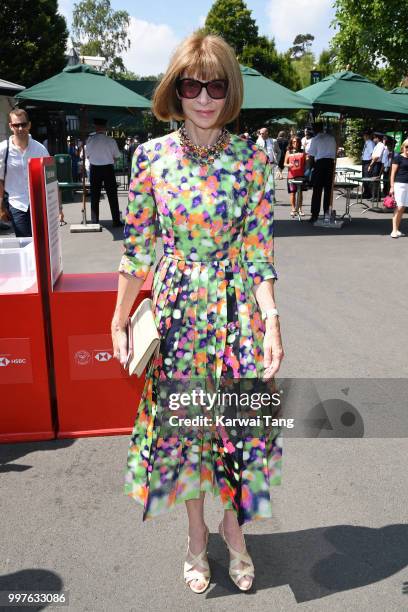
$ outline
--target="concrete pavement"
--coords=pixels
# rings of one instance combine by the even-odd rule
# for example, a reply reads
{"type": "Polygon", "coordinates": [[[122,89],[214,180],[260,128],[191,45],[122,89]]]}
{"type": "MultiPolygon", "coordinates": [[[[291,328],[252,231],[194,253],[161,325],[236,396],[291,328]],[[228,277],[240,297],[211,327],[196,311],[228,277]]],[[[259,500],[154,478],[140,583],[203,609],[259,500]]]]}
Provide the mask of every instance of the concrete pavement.
{"type": "MultiPolygon", "coordinates": [[[[403,584],[408,582],[408,495],[407,444],[406,438],[308,439],[284,439],[283,484],[274,490],[274,519],[246,526],[247,542],[257,570],[256,587],[251,594],[238,593],[228,578],[226,550],[216,532],[220,516],[218,500],[207,499],[207,518],[210,529],[209,554],[213,576],[210,590],[202,596],[192,594],[182,583],[182,567],[186,546],[186,523],[184,507],[142,524],[140,507],[122,493],[128,437],[122,436],[0,446],[2,532],[0,538],[0,589],[69,590],[69,611],[129,611],[169,609],[196,610],[362,611],[389,612],[408,610],[408,594],[403,584]]],[[[276,265],[279,276],[276,291],[286,355],[280,375],[287,378],[370,378],[375,386],[378,378],[408,377],[407,351],[408,331],[405,322],[408,286],[405,282],[408,238],[390,239],[390,214],[361,213],[361,207],[352,207],[353,222],[339,231],[314,228],[307,223],[290,220],[285,181],[278,181],[276,216],[276,265]]],[[[62,228],[64,272],[103,272],[116,270],[121,252],[121,230],[110,230],[107,202],[103,201],[101,216],[106,229],[100,234],[69,234],[69,225],[62,228]]],[[[80,222],[80,203],[64,205],[67,221],[80,222]]],[[[344,208],[344,200],[335,201],[338,213],[344,208]]]]}

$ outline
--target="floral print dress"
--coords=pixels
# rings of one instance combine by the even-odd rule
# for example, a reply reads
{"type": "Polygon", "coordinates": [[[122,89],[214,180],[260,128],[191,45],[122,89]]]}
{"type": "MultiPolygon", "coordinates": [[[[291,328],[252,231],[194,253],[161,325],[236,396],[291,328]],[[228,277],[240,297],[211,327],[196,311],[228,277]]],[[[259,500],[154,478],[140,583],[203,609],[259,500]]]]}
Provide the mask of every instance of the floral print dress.
{"type": "Polygon", "coordinates": [[[165,427],[163,415],[168,407],[168,385],[201,380],[213,390],[219,389],[220,381],[258,379],[262,377],[264,325],[252,288],[263,280],[278,278],[273,265],[273,177],[265,153],[253,143],[233,135],[218,159],[207,165],[188,158],[181,147],[178,131],[139,146],[134,155],[125,228],[125,251],[118,270],[144,280],[155,260],[156,228],[160,227],[164,251],[154,273],[152,295],[155,319],[161,339],[159,355],[152,359],[147,369],[145,384],[129,446],[125,487],[125,493],[144,505],[144,519],[163,513],[178,503],[199,497],[201,492],[219,493],[224,509],[235,509],[240,524],[253,519],[271,517],[270,486],[281,483],[281,433],[278,427],[264,427],[249,431],[232,429],[228,432],[221,426],[194,429],[165,427]]]}

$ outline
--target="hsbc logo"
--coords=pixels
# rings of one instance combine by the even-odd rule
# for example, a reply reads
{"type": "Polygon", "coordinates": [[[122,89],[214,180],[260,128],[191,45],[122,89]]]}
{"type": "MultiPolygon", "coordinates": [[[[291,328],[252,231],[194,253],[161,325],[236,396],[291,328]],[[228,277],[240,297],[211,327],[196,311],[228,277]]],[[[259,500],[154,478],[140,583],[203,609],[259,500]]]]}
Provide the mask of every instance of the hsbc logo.
{"type": "Polygon", "coordinates": [[[100,351],[93,355],[98,362],[109,362],[112,358],[113,357],[111,353],[108,351],[100,351]]]}
{"type": "Polygon", "coordinates": [[[19,358],[9,359],[10,356],[7,356],[3,355],[1,356],[0,357],[0,367],[6,367],[10,365],[24,365],[27,363],[27,359],[23,358],[19,358]]]}

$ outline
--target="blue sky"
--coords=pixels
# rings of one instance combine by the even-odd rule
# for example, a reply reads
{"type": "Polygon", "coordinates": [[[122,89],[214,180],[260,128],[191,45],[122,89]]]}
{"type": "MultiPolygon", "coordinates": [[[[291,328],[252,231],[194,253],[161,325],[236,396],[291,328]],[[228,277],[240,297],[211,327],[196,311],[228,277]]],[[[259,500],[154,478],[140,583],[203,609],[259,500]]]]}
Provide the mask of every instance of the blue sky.
{"type": "MultiPolygon", "coordinates": [[[[127,10],[131,17],[130,36],[132,43],[130,51],[123,55],[126,67],[140,75],[156,74],[165,70],[170,54],[180,40],[202,25],[214,0],[154,0],[150,2],[137,0],[111,0],[112,7],[116,10],[122,9],[127,10]]],[[[275,38],[278,50],[284,51],[291,46],[294,36],[299,33],[312,33],[315,37],[313,50],[317,56],[323,48],[327,47],[334,30],[329,27],[334,15],[332,0],[262,0],[247,0],[246,3],[257,23],[260,33],[275,38]]],[[[70,25],[74,0],[59,0],[59,7],[70,25]]]]}

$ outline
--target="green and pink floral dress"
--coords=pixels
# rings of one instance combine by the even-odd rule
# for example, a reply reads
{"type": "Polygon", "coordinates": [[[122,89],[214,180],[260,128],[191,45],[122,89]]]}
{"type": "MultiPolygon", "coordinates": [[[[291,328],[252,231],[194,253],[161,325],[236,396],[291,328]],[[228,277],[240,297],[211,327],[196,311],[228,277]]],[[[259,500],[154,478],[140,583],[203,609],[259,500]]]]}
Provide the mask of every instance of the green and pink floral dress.
{"type": "Polygon", "coordinates": [[[165,427],[163,415],[168,409],[166,394],[171,385],[200,381],[212,389],[219,389],[220,381],[262,378],[264,325],[252,288],[263,280],[277,278],[273,263],[273,177],[266,155],[255,144],[232,135],[230,142],[219,158],[209,165],[202,165],[184,155],[177,132],[139,145],[134,155],[125,230],[125,250],[119,271],[144,279],[155,261],[156,229],[159,224],[164,252],[154,273],[153,288],[154,313],[161,340],[159,356],[152,360],[147,370],[145,384],[129,446],[125,492],[144,506],[144,518],[155,516],[186,500],[198,498],[202,491],[219,494],[225,509],[235,509],[240,524],[253,519],[271,517],[270,487],[281,482],[281,447],[280,429],[273,427],[264,427],[253,432],[231,430],[232,434],[217,426],[197,430],[165,427]]]}

